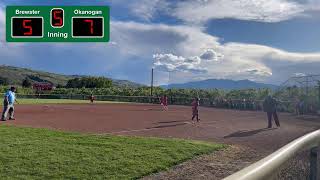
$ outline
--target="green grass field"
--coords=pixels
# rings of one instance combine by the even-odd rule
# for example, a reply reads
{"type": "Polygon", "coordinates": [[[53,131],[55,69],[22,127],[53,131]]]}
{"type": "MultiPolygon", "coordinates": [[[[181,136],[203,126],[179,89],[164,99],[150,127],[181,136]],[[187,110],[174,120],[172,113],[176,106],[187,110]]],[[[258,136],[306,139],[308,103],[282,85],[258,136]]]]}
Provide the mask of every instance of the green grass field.
{"type": "Polygon", "coordinates": [[[202,142],[172,139],[145,138],[135,137],[107,136],[60,132],[44,129],[22,128],[0,125],[0,179],[122,179],[136,179],[152,173],[167,169],[177,164],[194,157],[194,156],[215,151],[225,147],[224,145],[214,144],[202,142]]]}
{"type": "MultiPolygon", "coordinates": [[[[20,105],[21,104],[80,104],[89,103],[89,100],[80,100],[62,99],[18,99],[20,105]]],[[[94,102],[100,104],[105,103],[120,103],[122,102],[110,101],[96,101],[94,102]]]]}

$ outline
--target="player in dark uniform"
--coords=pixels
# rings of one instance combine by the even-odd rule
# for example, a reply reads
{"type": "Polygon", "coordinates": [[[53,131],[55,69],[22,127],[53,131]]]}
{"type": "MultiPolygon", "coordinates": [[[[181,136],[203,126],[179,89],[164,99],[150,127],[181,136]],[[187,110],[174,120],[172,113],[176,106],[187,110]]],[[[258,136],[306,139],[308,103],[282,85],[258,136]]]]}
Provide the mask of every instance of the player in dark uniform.
{"type": "Polygon", "coordinates": [[[200,121],[199,116],[199,108],[198,110],[199,106],[199,98],[196,97],[193,101],[191,105],[192,105],[192,122],[196,116],[197,122],[198,122],[200,121]]]}
{"type": "Polygon", "coordinates": [[[277,113],[277,100],[273,98],[273,97],[269,95],[269,96],[266,97],[263,103],[263,107],[265,112],[267,113],[268,123],[268,128],[272,128],[272,117],[273,117],[275,122],[278,128],[279,126],[280,128],[280,124],[277,113]]]}

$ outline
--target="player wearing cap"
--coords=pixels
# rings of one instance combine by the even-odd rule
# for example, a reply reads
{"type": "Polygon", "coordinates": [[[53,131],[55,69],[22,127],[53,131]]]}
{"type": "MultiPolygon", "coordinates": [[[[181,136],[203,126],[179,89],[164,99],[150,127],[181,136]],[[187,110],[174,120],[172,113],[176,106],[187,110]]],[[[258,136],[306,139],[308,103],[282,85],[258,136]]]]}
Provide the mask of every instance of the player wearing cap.
{"type": "Polygon", "coordinates": [[[3,104],[4,108],[3,109],[2,117],[2,121],[6,121],[7,119],[8,113],[9,115],[9,120],[15,120],[14,115],[14,103],[17,102],[15,95],[16,89],[15,87],[11,87],[5,94],[3,104]]]}

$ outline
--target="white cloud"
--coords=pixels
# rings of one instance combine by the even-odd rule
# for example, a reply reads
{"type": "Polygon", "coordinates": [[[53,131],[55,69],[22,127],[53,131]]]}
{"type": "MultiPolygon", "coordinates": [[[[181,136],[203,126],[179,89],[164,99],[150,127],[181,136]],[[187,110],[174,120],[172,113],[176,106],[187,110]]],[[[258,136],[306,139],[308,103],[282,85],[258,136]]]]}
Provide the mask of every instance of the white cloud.
{"type": "Polygon", "coordinates": [[[189,0],[179,1],[157,0],[136,0],[129,3],[125,0],[119,0],[115,1],[112,1],[112,4],[127,7],[130,13],[136,17],[146,21],[149,21],[159,14],[166,14],[175,18],[177,18],[189,24],[201,24],[213,19],[217,19],[230,18],[244,20],[264,22],[278,22],[287,20],[299,16],[306,15],[308,11],[320,10],[320,2],[317,0],[307,0],[298,2],[293,0],[189,0]]]}
{"type": "MultiPolygon", "coordinates": [[[[293,53],[270,47],[261,45],[237,43],[220,44],[218,38],[205,33],[198,28],[186,26],[173,26],[157,24],[146,24],[131,22],[113,22],[114,41],[116,41],[122,55],[150,58],[154,55],[155,64],[164,71],[176,71],[177,78],[170,77],[176,81],[190,81],[195,79],[218,78],[247,79],[259,81],[280,83],[290,77],[296,72],[302,72],[317,73],[318,71],[315,67],[320,67],[320,53],[293,53]],[[179,72],[183,74],[180,77],[179,72]],[[192,75],[195,71],[197,73],[192,75]]],[[[154,63],[150,60],[150,67],[154,63]]]]}
{"type": "Polygon", "coordinates": [[[277,22],[289,19],[296,16],[300,15],[305,11],[306,7],[303,5],[293,1],[285,0],[204,0],[195,0],[190,1],[184,1],[178,4],[177,8],[172,11],[173,15],[182,20],[186,22],[193,23],[202,23],[212,19],[232,18],[236,19],[257,21],[268,22],[277,22]]]}
{"type": "Polygon", "coordinates": [[[225,56],[224,63],[227,68],[223,68],[227,73],[225,77],[228,78],[245,78],[253,80],[262,81],[268,81],[272,82],[274,81],[278,83],[285,80],[294,74],[295,72],[300,71],[300,72],[319,73],[316,69],[320,67],[320,53],[294,53],[285,51],[267,46],[236,43],[229,43],[221,46],[221,50],[225,56]]]}
{"type": "Polygon", "coordinates": [[[147,24],[132,22],[127,22],[113,21],[111,27],[112,41],[115,41],[120,48],[123,54],[148,57],[153,54],[179,54],[188,57],[201,54],[205,48],[206,49],[213,48],[218,45],[218,38],[204,33],[199,28],[184,26],[172,26],[161,24],[147,24]]]}
{"type": "Polygon", "coordinates": [[[157,54],[153,55],[154,63],[155,68],[165,71],[173,72],[172,71],[182,72],[203,73],[207,73],[207,69],[206,68],[201,66],[202,62],[218,61],[223,56],[219,54],[212,49],[207,49],[206,51],[199,56],[186,57],[178,56],[171,54],[157,54]]]}
{"type": "Polygon", "coordinates": [[[308,8],[313,11],[319,11],[320,9],[320,1],[318,0],[307,0],[308,8]]]}
{"type": "Polygon", "coordinates": [[[222,54],[218,54],[214,49],[207,49],[201,56],[200,54],[200,58],[203,60],[212,61],[217,61],[223,58],[223,55],[222,54]]]}
{"type": "Polygon", "coordinates": [[[6,39],[5,24],[6,26],[5,19],[5,6],[1,4],[0,5],[0,47],[1,45],[0,52],[0,65],[6,62],[19,61],[23,61],[18,59],[17,57],[22,57],[23,55],[23,50],[22,48],[23,44],[12,43],[10,44],[6,43],[6,39]],[[11,61],[11,57],[13,57],[12,59],[11,61]]]}
{"type": "Polygon", "coordinates": [[[174,71],[181,72],[200,73],[204,73],[208,71],[204,68],[199,66],[201,63],[201,59],[198,57],[197,56],[193,57],[185,58],[181,56],[176,56],[172,54],[154,54],[153,57],[155,61],[154,65],[157,69],[170,72],[174,71]]]}
{"type": "Polygon", "coordinates": [[[0,3],[0,31],[1,35],[0,33],[1,37],[1,41],[2,40],[5,34],[4,35],[5,29],[5,12],[4,8],[0,3]]]}
{"type": "Polygon", "coordinates": [[[159,11],[166,11],[169,4],[166,0],[138,0],[140,1],[135,1],[129,6],[131,6],[130,8],[132,12],[135,16],[139,17],[144,20],[149,21],[156,16],[159,11]]]}
{"type": "Polygon", "coordinates": [[[128,2],[128,0],[111,0],[107,1],[110,2],[112,7],[119,7],[128,11],[129,14],[140,19],[148,22],[152,20],[155,17],[157,17],[157,15],[162,14],[168,13],[169,7],[172,2],[165,0],[136,0],[128,2]]]}
{"type": "Polygon", "coordinates": [[[294,73],[294,76],[297,77],[303,77],[307,75],[304,73],[294,73]]]}

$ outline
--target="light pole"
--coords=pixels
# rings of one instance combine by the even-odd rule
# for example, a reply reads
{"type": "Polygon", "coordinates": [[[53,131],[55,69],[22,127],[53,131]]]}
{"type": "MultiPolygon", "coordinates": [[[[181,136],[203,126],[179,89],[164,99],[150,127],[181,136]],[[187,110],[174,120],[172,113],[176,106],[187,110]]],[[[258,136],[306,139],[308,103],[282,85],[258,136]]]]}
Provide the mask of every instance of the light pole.
{"type": "Polygon", "coordinates": [[[151,75],[151,93],[150,91],[151,98],[153,96],[153,92],[154,80],[154,68],[152,68],[151,75]]]}
{"type": "Polygon", "coordinates": [[[318,81],[318,102],[319,114],[320,112],[320,81],[318,81]]]}

